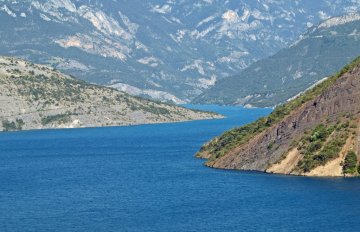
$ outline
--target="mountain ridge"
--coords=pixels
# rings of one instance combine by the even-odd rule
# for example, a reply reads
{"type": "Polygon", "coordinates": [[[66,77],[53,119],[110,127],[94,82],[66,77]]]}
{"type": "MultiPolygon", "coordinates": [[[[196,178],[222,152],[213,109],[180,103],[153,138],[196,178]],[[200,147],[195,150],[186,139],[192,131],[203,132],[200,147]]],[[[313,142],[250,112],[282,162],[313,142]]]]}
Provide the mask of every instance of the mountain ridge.
{"type": "Polygon", "coordinates": [[[207,90],[195,99],[194,103],[234,104],[245,105],[250,105],[260,107],[271,107],[284,102],[315,84],[335,72],[360,54],[359,38],[360,40],[360,15],[355,13],[344,16],[332,18],[321,23],[317,26],[312,27],[293,44],[288,48],[282,50],[273,56],[256,62],[245,69],[238,75],[223,79],[207,90]]]}
{"type": "Polygon", "coordinates": [[[125,93],[112,88],[94,85],[73,78],[47,66],[34,64],[20,59],[9,57],[0,56],[0,130],[8,131],[17,130],[60,128],[67,128],[132,125],[183,121],[220,118],[221,116],[213,113],[191,110],[181,107],[152,101],[131,96],[125,93]]]}

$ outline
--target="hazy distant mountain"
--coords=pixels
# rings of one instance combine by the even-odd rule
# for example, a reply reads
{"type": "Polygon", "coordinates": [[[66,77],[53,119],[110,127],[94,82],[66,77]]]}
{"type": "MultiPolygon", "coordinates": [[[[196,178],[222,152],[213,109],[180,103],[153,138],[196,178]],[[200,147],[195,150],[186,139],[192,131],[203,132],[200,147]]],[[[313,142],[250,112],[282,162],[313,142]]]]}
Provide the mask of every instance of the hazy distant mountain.
{"type": "Polygon", "coordinates": [[[282,103],[315,84],[319,81],[332,74],[360,54],[360,14],[352,14],[345,16],[332,18],[323,22],[319,26],[311,28],[301,39],[287,49],[282,50],[275,55],[266,59],[261,60],[251,65],[239,74],[219,81],[210,89],[206,91],[193,101],[198,103],[233,104],[260,106],[273,106],[277,104],[282,103]]]}
{"type": "Polygon", "coordinates": [[[300,0],[296,1],[250,0],[192,0],[168,1],[152,0],[147,1],[133,0],[113,0],[109,1],[91,0],[0,0],[0,53],[4,54],[24,57],[36,62],[49,64],[65,72],[89,81],[113,86],[131,93],[180,102],[191,99],[223,77],[236,74],[253,62],[271,55],[292,43],[307,28],[331,16],[340,15],[358,10],[360,3],[354,0],[332,1],[300,0]]]}

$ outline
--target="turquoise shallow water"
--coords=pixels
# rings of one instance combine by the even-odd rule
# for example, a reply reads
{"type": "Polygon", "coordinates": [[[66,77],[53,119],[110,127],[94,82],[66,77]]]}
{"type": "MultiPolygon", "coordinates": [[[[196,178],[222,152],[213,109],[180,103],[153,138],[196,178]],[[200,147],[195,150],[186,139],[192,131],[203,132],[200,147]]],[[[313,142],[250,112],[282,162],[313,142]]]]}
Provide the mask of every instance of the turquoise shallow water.
{"type": "Polygon", "coordinates": [[[259,173],[215,170],[202,166],[203,161],[194,158],[194,154],[204,142],[230,128],[253,120],[269,113],[270,109],[247,109],[231,107],[201,106],[202,109],[215,110],[229,116],[225,119],[169,124],[106,128],[34,131],[14,133],[0,133],[0,231],[166,231],[351,231],[360,231],[360,179],[323,179],[270,175],[259,173]]]}

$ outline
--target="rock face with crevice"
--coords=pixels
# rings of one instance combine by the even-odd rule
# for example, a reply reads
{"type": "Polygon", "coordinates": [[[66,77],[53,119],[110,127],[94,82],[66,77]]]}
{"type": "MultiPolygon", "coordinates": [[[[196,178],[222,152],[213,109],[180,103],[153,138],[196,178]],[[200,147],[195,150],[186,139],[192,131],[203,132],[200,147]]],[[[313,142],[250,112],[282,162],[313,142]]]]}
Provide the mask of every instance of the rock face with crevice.
{"type": "MultiPolygon", "coordinates": [[[[254,133],[248,141],[233,147],[220,156],[216,157],[212,156],[210,146],[214,147],[216,141],[222,141],[221,136],[216,139],[214,143],[211,142],[204,146],[198,154],[198,157],[210,158],[206,165],[216,168],[265,171],[286,174],[307,175],[311,175],[312,171],[320,166],[324,166],[337,158],[342,157],[340,161],[337,165],[343,165],[347,152],[353,151],[358,155],[360,151],[358,145],[359,132],[358,130],[360,114],[360,63],[356,61],[349,71],[338,76],[332,85],[321,91],[321,93],[308,101],[303,103],[276,123],[270,126],[259,133],[254,133]],[[328,152],[327,148],[333,146],[349,147],[344,152],[341,148],[336,156],[328,152]],[[319,135],[325,134],[320,138],[315,137],[319,135]],[[307,170],[310,166],[311,170],[307,170]]],[[[320,172],[313,172],[313,175],[322,176],[328,176],[329,172],[324,171],[320,172]]],[[[218,152],[220,146],[218,146],[216,152],[218,152]]],[[[225,142],[222,146],[226,146],[225,142]]]]}

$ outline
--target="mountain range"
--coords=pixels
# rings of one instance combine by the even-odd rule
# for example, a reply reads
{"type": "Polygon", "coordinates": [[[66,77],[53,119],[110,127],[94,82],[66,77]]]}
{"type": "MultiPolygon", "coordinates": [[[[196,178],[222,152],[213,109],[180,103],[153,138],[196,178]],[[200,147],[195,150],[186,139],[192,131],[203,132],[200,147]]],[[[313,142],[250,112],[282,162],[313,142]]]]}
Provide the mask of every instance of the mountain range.
{"type": "Polygon", "coordinates": [[[188,102],[216,83],[229,76],[233,76],[256,61],[270,56],[294,43],[303,32],[322,21],[331,17],[359,11],[360,2],[355,0],[331,1],[325,0],[317,1],[303,0],[291,1],[281,0],[277,1],[269,0],[229,0],[225,1],[215,0],[157,0],[141,1],[113,0],[109,1],[91,0],[0,0],[0,54],[21,57],[37,63],[47,64],[62,71],[92,83],[111,86],[132,94],[179,103],[188,102]]]}
{"type": "Polygon", "coordinates": [[[283,49],[271,57],[263,59],[252,64],[237,75],[220,80],[211,88],[204,92],[193,101],[199,103],[239,105],[244,105],[262,107],[271,107],[285,102],[314,85],[318,84],[355,58],[360,54],[360,15],[355,13],[344,16],[336,17],[324,21],[319,25],[312,27],[293,44],[289,48],[283,49]]]}

